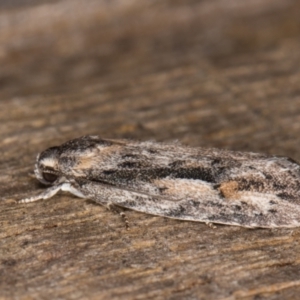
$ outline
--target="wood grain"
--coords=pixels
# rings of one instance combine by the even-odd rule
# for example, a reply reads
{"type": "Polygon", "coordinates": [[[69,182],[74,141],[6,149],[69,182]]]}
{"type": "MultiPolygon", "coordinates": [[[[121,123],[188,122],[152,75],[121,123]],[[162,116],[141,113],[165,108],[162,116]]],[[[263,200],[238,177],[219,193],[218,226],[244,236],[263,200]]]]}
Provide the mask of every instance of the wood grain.
{"type": "Polygon", "coordinates": [[[132,229],[127,231],[119,217],[92,203],[62,193],[49,201],[18,205],[13,200],[26,197],[43,188],[30,176],[37,153],[45,148],[85,134],[95,134],[108,138],[124,138],[165,141],[178,140],[186,145],[212,147],[285,155],[300,160],[298,148],[300,143],[300,35],[299,0],[238,1],[187,1],[142,1],[134,0],[104,1],[88,0],[28,1],[0,1],[0,118],[1,122],[0,161],[0,299],[296,299],[300,291],[300,247],[299,243],[300,229],[256,230],[218,225],[216,230],[200,223],[183,222],[127,211],[132,229]]]}

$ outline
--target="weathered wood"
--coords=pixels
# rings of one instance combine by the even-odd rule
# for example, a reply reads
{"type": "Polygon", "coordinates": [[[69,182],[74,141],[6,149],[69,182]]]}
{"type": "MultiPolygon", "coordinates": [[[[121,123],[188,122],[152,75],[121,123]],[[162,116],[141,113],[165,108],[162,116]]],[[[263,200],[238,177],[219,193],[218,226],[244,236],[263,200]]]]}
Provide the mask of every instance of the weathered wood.
{"type": "Polygon", "coordinates": [[[183,222],[127,211],[132,228],[127,232],[119,217],[88,201],[62,194],[48,201],[17,205],[13,199],[25,198],[43,187],[27,174],[32,171],[36,154],[45,148],[84,134],[96,134],[109,138],[176,140],[192,146],[222,147],[234,150],[275,153],[292,157],[299,160],[300,130],[300,39],[299,1],[220,1],[96,1],[63,0],[59,1],[26,2],[10,1],[0,3],[0,118],[1,122],[0,195],[0,299],[255,299],[296,299],[300,292],[299,243],[300,229],[254,230],[218,225],[216,230],[200,223],[183,222]]]}

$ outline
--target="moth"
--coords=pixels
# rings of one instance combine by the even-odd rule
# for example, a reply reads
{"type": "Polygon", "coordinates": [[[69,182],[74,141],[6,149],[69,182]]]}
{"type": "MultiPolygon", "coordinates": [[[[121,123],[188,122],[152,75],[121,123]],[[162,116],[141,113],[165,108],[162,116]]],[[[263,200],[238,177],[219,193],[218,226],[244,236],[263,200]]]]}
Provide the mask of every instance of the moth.
{"type": "Polygon", "coordinates": [[[21,200],[23,203],[50,198],[60,191],[66,191],[76,196],[94,201],[107,207],[122,207],[149,214],[161,216],[175,219],[251,227],[273,228],[278,227],[300,227],[300,165],[295,161],[286,157],[267,156],[263,154],[238,152],[209,148],[193,148],[174,143],[139,142],[126,140],[103,139],[97,136],[84,136],[69,141],[59,146],[52,147],[40,153],[37,157],[34,173],[38,180],[49,187],[39,195],[21,200]]]}

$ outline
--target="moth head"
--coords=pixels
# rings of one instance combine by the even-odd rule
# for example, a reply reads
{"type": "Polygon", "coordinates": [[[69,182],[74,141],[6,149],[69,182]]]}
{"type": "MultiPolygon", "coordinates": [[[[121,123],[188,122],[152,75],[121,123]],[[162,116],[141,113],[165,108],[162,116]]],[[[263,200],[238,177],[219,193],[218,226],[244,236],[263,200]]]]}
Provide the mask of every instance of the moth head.
{"type": "Polygon", "coordinates": [[[60,177],[60,173],[58,167],[58,147],[52,147],[42,152],[37,156],[34,173],[35,173],[36,178],[42,183],[48,185],[52,185],[59,180],[60,177]]]}
{"type": "Polygon", "coordinates": [[[69,180],[67,175],[73,174],[73,172],[80,174],[84,173],[84,170],[91,167],[95,161],[95,154],[97,154],[99,150],[104,150],[111,146],[112,142],[100,138],[96,136],[84,136],[79,138],[71,140],[59,146],[52,147],[42,152],[37,156],[34,173],[37,179],[42,183],[48,185],[52,185],[64,181],[69,180]]]}

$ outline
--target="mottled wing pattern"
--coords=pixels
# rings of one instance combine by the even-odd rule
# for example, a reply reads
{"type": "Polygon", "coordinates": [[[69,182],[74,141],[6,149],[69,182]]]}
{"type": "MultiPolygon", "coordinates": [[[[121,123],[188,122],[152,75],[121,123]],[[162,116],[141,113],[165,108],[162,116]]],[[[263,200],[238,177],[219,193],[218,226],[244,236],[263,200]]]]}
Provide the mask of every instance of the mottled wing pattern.
{"type": "MultiPolygon", "coordinates": [[[[177,144],[162,144],[150,142],[139,143],[127,141],[101,140],[81,153],[69,169],[62,172],[75,181],[81,192],[91,199],[103,204],[108,202],[138,211],[178,219],[236,225],[248,227],[295,227],[300,225],[300,202],[299,195],[300,171],[298,163],[283,157],[274,157],[252,153],[245,153],[214,149],[190,148],[181,146],[177,144]]],[[[66,157],[71,160],[69,153],[66,157]]]]}

